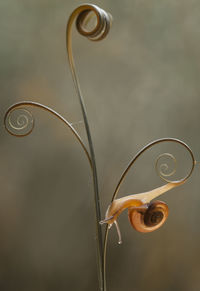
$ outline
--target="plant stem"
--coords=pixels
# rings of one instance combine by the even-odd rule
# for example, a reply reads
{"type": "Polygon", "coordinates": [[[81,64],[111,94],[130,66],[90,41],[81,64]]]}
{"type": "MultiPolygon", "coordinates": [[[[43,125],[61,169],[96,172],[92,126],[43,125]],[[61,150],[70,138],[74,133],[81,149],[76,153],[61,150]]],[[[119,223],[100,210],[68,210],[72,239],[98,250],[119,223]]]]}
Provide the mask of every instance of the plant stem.
{"type": "Polygon", "coordinates": [[[101,220],[100,205],[99,193],[98,186],[98,181],[96,163],[94,149],[87,116],[86,109],[80,87],[79,82],[75,70],[75,66],[72,52],[71,29],[74,19],[80,11],[76,10],[71,15],[68,22],[66,36],[68,57],[72,75],[75,87],[79,100],[83,116],[86,132],[88,141],[89,149],[92,165],[93,186],[94,188],[94,197],[95,207],[96,235],[97,255],[98,267],[99,273],[98,271],[99,281],[99,290],[104,291],[103,265],[103,252],[102,231],[99,222],[101,220]]]}

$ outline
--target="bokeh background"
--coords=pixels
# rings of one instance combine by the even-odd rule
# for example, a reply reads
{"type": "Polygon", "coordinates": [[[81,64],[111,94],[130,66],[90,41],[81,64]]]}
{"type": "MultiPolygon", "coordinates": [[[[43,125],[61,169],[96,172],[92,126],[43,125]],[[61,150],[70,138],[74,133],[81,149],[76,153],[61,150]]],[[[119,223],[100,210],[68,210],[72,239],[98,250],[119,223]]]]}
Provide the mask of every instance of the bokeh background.
{"type": "MultiPolygon", "coordinates": [[[[32,134],[24,138],[15,138],[6,132],[3,125],[3,118],[6,110],[12,103],[27,100],[33,100],[52,107],[72,122],[82,137],[86,141],[79,104],[74,89],[67,61],[65,42],[65,32],[67,19],[74,8],[84,2],[80,1],[46,0],[0,0],[0,7],[0,80],[1,84],[0,115],[0,183],[1,187],[0,202],[0,291],[31,291],[98,290],[98,281],[96,268],[94,212],[91,174],[88,162],[76,140],[65,126],[47,113],[37,109],[33,110],[36,121],[36,126],[32,134]]],[[[105,41],[94,43],[82,38],[74,29],[73,38],[74,53],[87,108],[97,159],[102,209],[102,217],[110,201],[113,191],[124,168],[133,155],[145,145],[155,139],[168,136],[180,138],[190,145],[194,152],[196,159],[200,160],[199,112],[200,100],[200,37],[199,33],[200,19],[200,2],[196,0],[163,0],[146,0],[100,1],[94,2],[111,13],[114,19],[112,30],[105,41]]],[[[161,291],[195,291],[200,289],[200,216],[199,179],[200,169],[198,163],[195,170],[189,181],[183,186],[165,194],[162,199],[169,204],[170,214],[165,225],[157,231],[149,234],[139,234],[131,228],[125,212],[119,219],[123,241],[121,247],[117,243],[117,236],[114,228],[110,231],[107,261],[107,271],[108,291],[144,291],[148,290],[161,291]]],[[[155,172],[154,163],[155,157],[164,151],[174,151],[178,156],[180,176],[190,167],[190,161],[180,147],[158,146],[143,156],[129,174],[118,196],[146,191],[163,184],[155,172]]]]}

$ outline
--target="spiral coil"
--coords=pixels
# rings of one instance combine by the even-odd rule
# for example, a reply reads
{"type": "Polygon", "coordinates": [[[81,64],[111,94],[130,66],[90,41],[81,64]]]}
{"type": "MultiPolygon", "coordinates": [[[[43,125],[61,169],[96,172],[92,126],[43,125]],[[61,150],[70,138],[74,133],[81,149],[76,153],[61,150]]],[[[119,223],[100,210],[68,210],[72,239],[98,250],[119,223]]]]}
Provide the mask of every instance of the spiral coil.
{"type": "MultiPolygon", "coordinates": [[[[82,5],[75,9],[70,18],[71,18],[73,21],[76,16],[76,27],[78,31],[81,35],[86,37],[90,40],[94,41],[98,41],[104,39],[107,35],[109,32],[112,22],[112,17],[110,13],[109,13],[97,6],[92,4],[85,4],[87,5],[82,5]],[[96,21],[95,26],[91,29],[87,29],[87,25],[93,17],[96,17],[96,21]]],[[[69,18],[69,24],[71,24],[71,22],[69,18]]]]}
{"type": "Polygon", "coordinates": [[[159,155],[157,159],[156,158],[155,167],[156,171],[159,177],[163,180],[167,182],[173,182],[167,178],[172,176],[176,173],[177,161],[175,157],[172,154],[168,153],[164,153],[160,155],[159,155]],[[159,164],[159,163],[163,158],[167,158],[171,160],[173,164],[173,166],[171,170],[169,170],[169,164],[167,162],[159,164]]]}
{"type": "Polygon", "coordinates": [[[21,135],[21,137],[29,135],[33,130],[35,123],[34,118],[31,112],[28,110],[24,108],[11,108],[13,109],[7,111],[4,118],[4,122],[6,130],[12,135],[20,137],[21,135]]]}

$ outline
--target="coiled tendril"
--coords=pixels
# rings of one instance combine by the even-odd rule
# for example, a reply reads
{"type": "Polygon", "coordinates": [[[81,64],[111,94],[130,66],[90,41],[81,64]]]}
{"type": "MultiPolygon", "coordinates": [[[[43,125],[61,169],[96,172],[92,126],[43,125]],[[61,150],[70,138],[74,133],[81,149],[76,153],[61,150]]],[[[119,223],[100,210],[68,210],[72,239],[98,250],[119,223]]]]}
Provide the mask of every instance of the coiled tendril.
{"type": "Polygon", "coordinates": [[[32,107],[39,108],[43,110],[48,112],[64,123],[71,131],[83,149],[86,155],[88,160],[91,167],[92,169],[92,164],[90,156],[88,151],[84,143],[79,135],[69,121],[68,121],[62,116],[54,110],[49,107],[39,103],[31,101],[25,101],[17,103],[16,103],[9,107],[6,112],[4,118],[4,124],[7,131],[12,135],[19,137],[26,136],[30,134],[33,130],[35,123],[34,118],[32,114],[29,110],[24,108],[25,106],[28,107],[32,107]],[[20,112],[20,111],[24,113],[22,114],[16,114],[20,112]]]}
{"type": "Polygon", "coordinates": [[[188,174],[184,177],[183,178],[176,181],[172,180],[169,180],[165,177],[168,177],[174,175],[176,171],[176,159],[172,154],[168,153],[166,153],[159,155],[156,161],[155,165],[156,171],[161,179],[167,182],[171,183],[175,183],[179,184],[181,182],[185,182],[191,175],[194,169],[195,164],[196,162],[192,151],[188,145],[182,141],[178,139],[174,138],[162,138],[160,139],[154,140],[154,141],[148,144],[139,151],[133,158],[129,163],[122,174],[122,175],[116,187],[111,201],[112,201],[117,198],[116,197],[120,187],[125,178],[127,174],[141,155],[155,145],[167,142],[170,142],[181,145],[182,147],[186,149],[186,150],[190,156],[191,160],[191,167],[188,171],[188,174]],[[174,167],[170,173],[165,172],[169,169],[168,163],[164,163],[159,166],[159,161],[165,157],[170,158],[173,162],[174,163],[174,167]]]}
{"type": "Polygon", "coordinates": [[[31,112],[28,110],[24,108],[15,108],[11,110],[8,110],[4,118],[4,122],[6,130],[12,135],[17,136],[26,136],[31,133],[34,127],[35,121],[34,123],[34,118],[31,112]]]}
{"type": "Polygon", "coordinates": [[[176,173],[176,169],[177,163],[176,159],[172,154],[168,153],[164,153],[160,155],[159,155],[157,159],[156,158],[155,168],[158,175],[161,179],[167,182],[173,182],[165,177],[170,177],[174,175],[176,173]],[[173,164],[171,169],[169,172],[169,164],[166,162],[160,164],[161,159],[163,159],[163,158],[167,159],[165,158],[171,159],[171,161],[173,164]]]}
{"type": "Polygon", "coordinates": [[[101,40],[106,37],[109,32],[111,24],[112,24],[112,18],[111,14],[110,14],[99,7],[95,5],[91,4],[87,4],[79,6],[73,13],[72,13],[68,22],[68,28],[70,29],[71,25],[74,20],[75,16],[76,18],[76,27],[78,31],[81,35],[86,37],[90,40],[95,41],[101,40]],[[96,22],[92,24],[94,25],[91,27],[89,27],[89,23],[92,19],[92,18],[96,16],[96,22]]]}

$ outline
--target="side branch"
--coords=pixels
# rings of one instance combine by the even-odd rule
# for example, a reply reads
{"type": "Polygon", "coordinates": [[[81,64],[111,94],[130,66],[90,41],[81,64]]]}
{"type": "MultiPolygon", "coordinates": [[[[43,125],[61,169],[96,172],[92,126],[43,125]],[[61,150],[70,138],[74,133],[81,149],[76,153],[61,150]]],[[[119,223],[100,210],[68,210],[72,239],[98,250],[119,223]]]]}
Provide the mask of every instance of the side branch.
{"type": "Polygon", "coordinates": [[[25,106],[36,107],[44,110],[52,114],[64,123],[71,131],[78,141],[85,153],[89,162],[91,168],[92,170],[92,164],[91,160],[90,155],[84,143],[79,135],[72,125],[61,115],[54,110],[49,107],[39,103],[30,101],[24,101],[22,102],[16,103],[9,107],[5,114],[4,119],[4,124],[7,131],[12,135],[19,137],[21,137],[29,135],[32,131],[34,127],[34,119],[32,115],[28,110],[23,108],[25,106]],[[12,114],[19,109],[23,110],[23,114],[21,113],[17,118],[16,125],[14,125],[12,120],[11,119],[12,114]],[[28,126],[29,121],[28,117],[31,118],[31,126],[28,130],[28,131],[24,133],[24,132],[20,133],[20,130],[25,130],[28,126]],[[12,130],[17,130],[17,132],[16,132],[12,130]]]}
{"type": "MultiPolygon", "coordinates": [[[[193,171],[195,164],[195,159],[192,151],[188,145],[182,141],[178,139],[174,138],[161,138],[163,139],[158,139],[148,144],[139,151],[135,156],[129,163],[122,174],[122,175],[115,189],[114,193],[112,197],[111,202],[115,199],[119,190],[119,189],[127,174],[132,167],[136,161],[144,152],[152,147],[157,144],[165,142],[173,142],[181,145],[186,148],[190,155],[191,156],[192,164],[191,168],[189,172],[185,177],[180,180],[176,181],[172,181],[164,177],[164,176],[161,172],[159,175],[161,179],[167,182],[177,183],[178,184],[181,182],[185,182],[191,175],[193,171]]],[[[158,159],[156,162],[156,171],[157,169],[157,162],[158,161],[162,155],[158,157],[158,159]]],[[[173,157],[172,155],[168,154],[163,154],[169,156],[169,155],[173,157]]],[[[171,176],[174,172],[169,175],[171,176]]]]}

